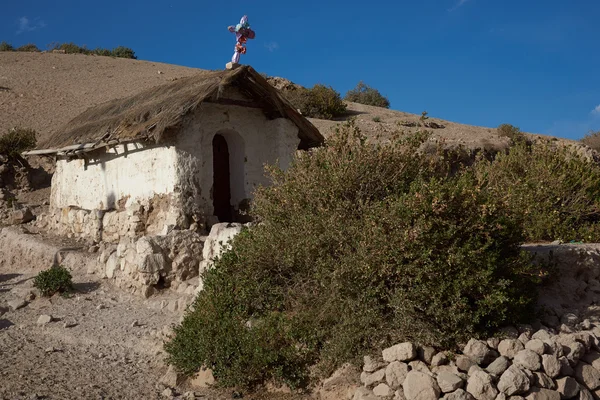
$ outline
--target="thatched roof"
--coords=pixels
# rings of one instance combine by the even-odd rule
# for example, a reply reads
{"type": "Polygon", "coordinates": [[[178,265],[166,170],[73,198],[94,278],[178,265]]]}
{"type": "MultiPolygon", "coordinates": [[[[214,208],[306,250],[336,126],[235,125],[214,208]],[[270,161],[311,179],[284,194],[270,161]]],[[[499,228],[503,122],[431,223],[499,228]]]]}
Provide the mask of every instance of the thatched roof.
{"type": "Polygon", "coordinates": [[[211,102],[256,107],[260,108],[270,118],[288,118],[299,128],[300,148],[307,148],[319,145],[324,141],[319,131],[290,104],[284,97],[250,66],[242,66],[236,69],[213,72],[205,72],[146,90],[136,95],[127,98],[114,100],[91,108],[79,115],[39,147],[45,149],[83,148],[84,143],[86,148],[96,144],[127,142],[133,140],[148,140],[159,144],[172,135],[176,135],[186,115],[192,112],[203,102],[211,102]],[[252,100],[248,102],[220,99],[223,88],[233,86],[252,100]]]}

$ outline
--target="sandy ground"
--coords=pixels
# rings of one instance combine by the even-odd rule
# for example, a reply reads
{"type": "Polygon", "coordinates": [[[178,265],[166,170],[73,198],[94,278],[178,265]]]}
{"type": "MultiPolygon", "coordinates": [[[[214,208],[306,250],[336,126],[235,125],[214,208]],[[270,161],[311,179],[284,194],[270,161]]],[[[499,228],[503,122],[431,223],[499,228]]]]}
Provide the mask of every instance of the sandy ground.
{"type": "MultiPolygon", "coordinates": [[[[20,309],[13,311],[7,306],[10,301],[23,298],[33,290],[33,278],[40,267],[16,271],[9,265],[0,266],[0,399],[160,399],[165,388],[159,381],[165,372],[163,343],[170,331],[170,327],[178,322],[180,315],[163,310],[150,309],[142,299],[125,293],[107,282],[81,271],[72,271],[77,292],[69,299],[57,295],[50,298],[36,298],[20,309]],[[45,325],[36,323],[41,315],[52,315],[53,321],[45,325]]],[[[175,399],[193,390],[197,399],[232,399],[232,390],[193,389],[185,381],[176,391],[175,399]]],[[[246,399],[300,399],[300,396],[268,394],[259,392],[244,394],[246,399]]]]}

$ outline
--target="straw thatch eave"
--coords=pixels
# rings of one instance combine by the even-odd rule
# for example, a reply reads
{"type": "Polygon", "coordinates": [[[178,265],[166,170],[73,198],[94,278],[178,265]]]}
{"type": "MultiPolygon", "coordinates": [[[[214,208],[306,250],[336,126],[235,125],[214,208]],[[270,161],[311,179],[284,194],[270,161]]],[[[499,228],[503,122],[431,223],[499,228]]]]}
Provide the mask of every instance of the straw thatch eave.
{"type": "Polygon", "coordinates": [[[180,79],[174,82],[149,89],[128,98],[114,100],[91,108],[79,115],[39,147],[51,151],[79,144],[89,145],[111,143],[128,142],[134,140],[163,143],[170,137],[178,134],[185,118],[204,102],[217,103],[259,108],[269,118],[288,118],[299,128],[300,148],[308,148],[320,145],[323,141],[322,135],[309,121],[300,115],[288,101],[258,73],[248,65],[233,70],[210,72],[202,72],[194,76],[180,79]],[[239,101],[224,99],[219,95],[229,86],[234,87],[251,100],[239,101]]]}

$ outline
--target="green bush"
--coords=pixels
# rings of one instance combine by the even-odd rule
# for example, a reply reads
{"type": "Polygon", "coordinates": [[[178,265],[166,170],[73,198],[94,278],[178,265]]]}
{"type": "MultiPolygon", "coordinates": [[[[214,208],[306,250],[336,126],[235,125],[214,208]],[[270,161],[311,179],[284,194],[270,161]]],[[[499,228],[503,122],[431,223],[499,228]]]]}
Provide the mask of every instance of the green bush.
{"type": "Polygon", "coordinates": [[[527,241],[549,241],[560,239],[564,241],[577,240],[595,242],[600,240],[600,173],[600,166],[581,157],[574,149],[548,141],[540,141],[532,144],[521,141],[512,146],[508,151],[499,153],[494,160],[480,160],[474,168],[479,179],[488,181],[488,189],[496,196],[506,202],[513,215],[521,220],[527,241]]]}
{"type": "Polygon", "coordinates": [[[394,139],[390,145],[368,144],[351,121],[329,138],[325,146],[297,157],[287,172],[271,169],[272,186],[256,190],[251,214],[258,223],[232,240],[232,249],[216,262],[215,268],[203,273],[204,288],[166,346],[170,362],[187,375],[209,365],[221,385],[250,385],[268,379],[280,380],[292,385],[304,385],[311,377],[328,375],[335,367],[375,349],[406,340],[447,347],[473,336],[487,333],[500,326],[530,318],[539,274],[520,251],[523,230],[504,205],[488,192],[485,184],[464,168],[454,174],[443,159],[418,151],[428,136],[420,132],[394,139]]]}
{"type": "Polygon", "coordinates": [[[527,141],[525,135],[521,132],[519,128],[509,124],[501,124],[497,129],[497,134],[502,137],[508,137],[512,143],[527,141]]]}
{"type": "Polygon", "coordinates": [[[18,128],[19,127],[10,129],[4,135],[0,136],[0,153],[14,159],[19,158],[21,153],[35,148],[37,143],[36,136],[36,131],[32,129],[18,128]]]}
{"type": "Polygon", "coordinates": [[[344,115],[346,112],[346,106],[342,100],[338,92],[333,89],[333,88],[318,84],[310,89],[300,88],[284,91],[285,96],[295,108],[299,109],[304,116],[308,117],[326,119],[330,119],[344,115]]]}
{"type": "Polygon", "coordinates": [[[14,51],[14,47],[10,44],[5,41],[1,41],[3,42],[0,42],[0,51],[14,51]]]}
{"type": "Polygon", "coordinates": [[[344,98],[347,101],[368,105],[386,108],[390,108],[390,103],[388,99],[384,96],[377,90],[365,84],[364,82],[360,81],[355,88],[347,92],[344,98]]]}
{"type": "Polygon", "coordinates": [[[51,296],[57,293],[65,294],[68,293],[72,290],[72,277],[69,271],[64,266],[57,266],[41,272],[34,278],[34,287],[38,289],[43,296],[51,296]]]}
{"type": "Polygon", "coordinates": [[[133,50],[129,48],[121,46],[114,48],[110,54],[114,57],[126,58],[133,59],[137,59],[133,50]]]}
{"type": "Polygon", "coordinates": [[[592,131],[585,135],[581,140],[582,143],[595,150],[599,152],[600,152],[600,130],[598,131],[592,131]]]}
{"type": "Polygon", "coordinates": [[[40,52],[39,48],[34,44],[30,43],[28,44],[26,44],[17,48],[16,47],[16,51],[21,52],[40,52]]]}

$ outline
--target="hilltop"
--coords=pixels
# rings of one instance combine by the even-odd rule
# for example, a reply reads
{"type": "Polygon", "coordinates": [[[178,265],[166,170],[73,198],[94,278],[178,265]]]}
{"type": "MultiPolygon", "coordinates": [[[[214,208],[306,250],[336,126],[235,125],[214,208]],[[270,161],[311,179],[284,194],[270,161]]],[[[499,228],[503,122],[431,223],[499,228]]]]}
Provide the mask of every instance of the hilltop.
{"type": "MultiPolygon", "coordinates": [[[[76,116],[90,107],[117,98],[127,97],[143,90],[181,78],[204,72],[204,70],[155,62],[76,54],[0,52],[0,116],[0,133],[14,126],[31,127],[39,132],[38,142],[43,144],[45,140],[76,116]]],[[[349,115],[356,117],[358,125],[364,133],[371,137],[379,136],[383,138],[398,130],[410,131],[418,128],[407,126],[419,120],[419,115],[348,102],[349,115]]],[[[469,147],[504,147],[507,143],[506,138],[497,137],[495,128],[480,127],[456,123],[431,117],[428,121],[436,124],[441,128],[433,129],[434,137],[443,138],[451,142],[464,144],[469,147]]],[[[332,128],[343,119],[336,121],[309,119],[327,137],[332,128]]],[[[279,83],[288,81],[277,78],[279,83]]]]}

